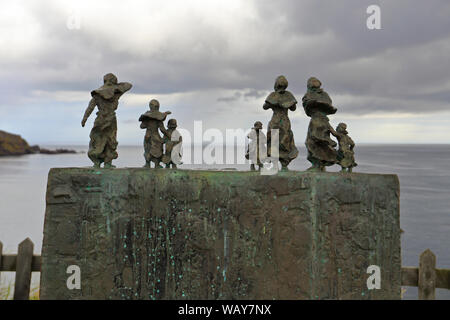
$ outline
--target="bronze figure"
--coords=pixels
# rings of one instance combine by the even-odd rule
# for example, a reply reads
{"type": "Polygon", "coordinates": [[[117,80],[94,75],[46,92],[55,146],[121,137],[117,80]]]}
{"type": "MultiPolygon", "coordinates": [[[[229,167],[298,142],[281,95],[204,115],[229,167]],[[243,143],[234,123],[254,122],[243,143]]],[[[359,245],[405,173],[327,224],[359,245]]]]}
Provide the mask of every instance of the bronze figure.
{"type": "Polygon", "coordinates": [[[88,118],[97,105],[99,110],[92,129],[90,133],[90,139],[88,156],[94,164],[94,167],[99,167],[103,162],[105,168],[113,168],[112,160],[118,158],[117,149],[118,143],[116,139],[117,133],[117,121],[115,112],[118,106],[118,101],[120,97],[132,87],[131,83],[124,82],[118,83],[117,77],[113,73],[109,73],[104,76],[104,85],[101,87],[91,92],[92,99],[90,101],[83,118],[81,124],[84,127],[88,118]]]}
{"type": "Polygon", "coordinates": [[[181,148],[182,144],[182,137],[178,131],[176,130],[177,126],[177,119],[170,119],[167,124],[167,137],[164,138],[165,144],[165,153],[161,161],[166,164],[166,169],[171,167],[176,169],[178,164],[182,164],[181,160],[182,156],[182,152],[181,148]]]}
{"type": "Polygon", "coordinates": [[[140,116],[139,121],[141,121],[140,127],[147,130],[144,139],[144,156],[146,163],[144,167],[151,168],[151,162],[153,162],[156,168],[162,168],[159,163],[162,161],[163,151],[163,146],[164,140],[160,135],[158,129],[168,138],[168,133],[164,126],[163,122],[166,118],[168,114],[172,113],[169,111],[163,113],[159,111],[160,104],[156,99],[152,99],[149,104],[150,110],[140,116]]]}
{"type": "Polygon", "coordinates": [[[348,134],[347,129],[347,125],[344,123],[339,123],[336,129],[338,142],[339,142],[339,147],[337,157],[338,162],[341,167],[341,172],[347,172],[345,171],[352,172],[352,168],[357,166],[354,156],[354,150],[355,144],[348,134]]]}
{"type": "Polygon", "coordinates": [[[308,152],[307,158],[313,165],[307,170],[318,171],[325,171],[325,167],[333,165],[337,162],[337,152],[335,149],[337,143],[330,138],[330,133],[336,137],[338,135],[329,122],[327,115],[336,113],[337,109],[332,106],[332,101],[328,94],[321,88],[321,83],[316,77],[311,77],[307,83],[307,92],[302,99],[305,112],[307,116],[311,117],[308,129],[307,137],[305,142],[308,152]]]}
{"type": "Polygon", "coordinates": [[[266,160],[267,152],[266,146],[267,142],[266,135],[262,131],[262,124],[260,121],[256,121],[251,131],[247,136],[249,140],[245,157],[251,161],[250,170],[255,171],[256,170],[255,165],[259,166],[258,167],[258,171],[260,171],[264,161],[266,160]]]}
{"type": "Polygon", "coordinates": [[[299,152],[295,145],[293,133],[291,129],[291,124],[288,115],[288,110],[295,111],[297,102],[292,93],[286,90],[288,86],[288,80],[283,76],[278,76],[275,82],[274,90],[266,99],[263,108],[264,110],[271,109],[273,110],[273,115],[268,127],[267,140],[268,156],[271,157],[272,130],[278,130],[279,138],[279,160],[282,165],[282,170],[287,170],[287,167],[291,161],[297,157],[299,152]]]}

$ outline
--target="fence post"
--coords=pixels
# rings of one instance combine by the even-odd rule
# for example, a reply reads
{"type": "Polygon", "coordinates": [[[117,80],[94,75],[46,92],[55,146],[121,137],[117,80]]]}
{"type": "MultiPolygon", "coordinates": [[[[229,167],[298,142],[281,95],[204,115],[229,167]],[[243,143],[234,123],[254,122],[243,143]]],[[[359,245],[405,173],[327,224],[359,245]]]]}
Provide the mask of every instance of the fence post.
{"type": "Polygon", "coordinates": [[[14,300],[28,300],[29,298],[32,267],[33,252],[34,246],[32,241],[28,238],[19,244],[17,257],[16,264],[16,275],[15,279],[14,300]]]}
{"type": "Polygon", "coordinates": [[[436,263],[436,256],[430,249],[426,249],[420,256],[419,264],[418,281],[418,290],[419,300],[435,300],[436,276],[436,269],[435,271],[436,263]]]}

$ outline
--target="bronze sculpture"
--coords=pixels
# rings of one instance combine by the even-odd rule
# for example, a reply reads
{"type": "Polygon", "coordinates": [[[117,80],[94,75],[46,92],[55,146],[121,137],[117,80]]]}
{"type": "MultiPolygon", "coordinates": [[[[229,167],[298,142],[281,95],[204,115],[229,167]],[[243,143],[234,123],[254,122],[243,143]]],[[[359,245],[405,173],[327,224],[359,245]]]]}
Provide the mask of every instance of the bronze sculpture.
{"type": "Polygon", "coordinates": [[[260,121],[256,121],[251,131],[247,136],[249,140],[245,157],[251,161],[250,170],[255,171],[256,170],[255,165],[259,166],[258,167],[258,171],[260,171],[266,158],[267,152],[266,146],[267,140],[266,135],[262,131],[262,124],[260,121]]]}
{"type": "Polygon", "coordinates": [[[181,149],[182,137],[178,131],[176,130],[177,126],[177,119],[170,119],[167,124],[167,137],[164,138],[165,144],[165,153],[162,158],[162,162],[166,164],[166,169],[171,167],[176,169],[178,164],[182,164],[181,160],[182,156],[181,149]]]}
{"type": "Polygon", "coordinates": [[[118,157],[117,151],[116,151],[118,143],[116,139],[117,133],[117,121],[115,112],[118,106],[118,101],[120,97],[132,87],[131,83],[124,82],[118,83],[117,77],[113,73],[109,73],[104,76],[104,85],[101,87],[91,92],[92,99],[90,101],[83,118],[81,124],[83,128],[88,118],[97,105],[99,110],[92,129],[90,133],[90,139],[88,156],[97,168],[103,163],[105,168],[113,168],[112,161],[118,157]]]}
{"type": "Polygon", "coordinates": [[[267,140],[268,156],[271,157],[272,130],[278,130],[279,138],[279,160],[282,165],[282,171],[287,170],[287,167],[291,161],[297,157],[299,152],[295,145],[293,133],[291,129],[291,124],[288,115],[288,110],[295,111],[297,102],[292,93],[286,90],[288,86],[288,81],[284,76],[278,76],[275,82],[274,90],[266,99],[262,109],[266,110],[270,108],[273,110],[273,115],[268,127],[267,140]]]}
{"type": "Polygon", "coordinates": [[[336,129],[338,142],[339,142],[339,147],[337,157],[338,162],[341,167],[341,172],[347,172],[345,171],[352,172],[352,168],[357,166],[354,157],[354,151],[353,151],[355,144],[348,134],[347,129],[347,125],[344,123],[339,123],[336,129]]]}
{"type": "Polygon", "coordinates": [[[332,101],[328,94],[321,88],[321,83],[316,77],[310,77],[307,83],[307,92],[302,99],[305,112],[307,116],[311,117],[308,129],[307,137],[305,142],[308,152],[307,158],[313,165],[307,170],[314,171],[325,171],[325,167],[333,165],[337,162],[337,152],[335,149],[337,143],[330,138],[330,133],[337,138],[337,132],[333,129],[329,122],[327,115],[336,113],[337,109],[332,106],[332,101]]]}
{"type": "Polygon", "coordinates": [[[164,140],[160,135],[158,130],[160,130],[166,137],[170,138],[167,131],[164,127],[163,121],[165,120],[168,114],[172,113],[169,111],[163,113],[159,111],[160,104],[157,100],[153,99],[149,104],[150,110],[140,116],[139,121],[141,121],[140,127],[147,130],[144,139],[144,156],[146,163],[144,167],[151,168],[151,162],[153,162],[156,168],[162,168],[159,163],[162,161],[163,151],[163,146],[164,140]]]}

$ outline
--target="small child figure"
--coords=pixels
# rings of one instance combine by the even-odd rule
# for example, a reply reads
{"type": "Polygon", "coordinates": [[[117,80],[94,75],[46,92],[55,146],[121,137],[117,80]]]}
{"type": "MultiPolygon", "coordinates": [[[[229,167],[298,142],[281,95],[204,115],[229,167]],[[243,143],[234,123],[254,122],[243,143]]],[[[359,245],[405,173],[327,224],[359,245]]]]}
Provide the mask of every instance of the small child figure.
{"type": "Polygon", "coordinates": [[[176,169],[178,164],[182,164],[181,160],[182,156],[182,137],[176,129],[177,127],[177,123],[176,119],[170,119],[167,124],[167,137],[164,138],[165,144],[165,153],[162,160],[165,164],[167,169],[171,166],[176,169]]]}
{"type": "Polygon", "coordinates": [[[266,158],[267,152],[266,146],[267,142],[266,135],[262,131],[262,122],[258,121],[254,123],[254,126],[251,131],[248,135],[249,143],[247,149],[246,156],[245,154],[246,159],[251,161],[250,171],[256,171],[255,164],[258,165],[258,171],[260,171],[266,158]]]}
{"type": "Polygon", "coordinates": [[[339,123],[336,129],[338,142],[339,142],[339,147],[338,151],[337,158],[339,164],[342,168],[341,172],[345,172],[348,170],[351,174],[352,168],[357,166],[354,157],[354,151],[353,151],[355,144],[348,134],[347,130],[347,125],[344,123],[339,123]]]}

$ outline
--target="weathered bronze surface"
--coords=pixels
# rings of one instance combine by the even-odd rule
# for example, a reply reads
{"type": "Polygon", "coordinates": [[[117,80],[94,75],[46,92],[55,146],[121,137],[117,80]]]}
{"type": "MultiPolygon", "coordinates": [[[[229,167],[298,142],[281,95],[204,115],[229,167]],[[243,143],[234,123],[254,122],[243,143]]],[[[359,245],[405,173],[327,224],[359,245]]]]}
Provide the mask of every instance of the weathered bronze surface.
{"type": "Polygon", "coordinates": [[[150,110],[140,116],[139,121],[141,121],[140,127],[147,130],[144,139],[144,156],[146,163],[144,167],[150,168],[153,161],[155,168],[162,168],[159,163],[162,161],[163,153],[163,148],[164,140],[160,135],[158,129],[169,139],[168,133],[164,126],[163,122],[166,118],[172,112],[168,111],[163,113],[159,111],[160,104],[157,100],[153,99],[149,104],[150,110]]]}
{"type": "Polygon", "coordinates": [[[271,157],[272,130],[278,130],[279,138],[279,160],[282,165],[282,170],[287,170],[287,167],[291,161],[297,157],[299,152],[295,145],[293,133],[291,129],[291,124],[288,115],[288,110],[295,111],[297,102],[292,93],[286,90],[288,86],[288,80],[283,76],[278,76],[275,82],[274,90],[266,99],[263,108],[264,110],[271,109],[273,110],[273,115],[268,127],[267,140],[268,156],[271,157]]]}
{"type": "Polygon", "coordinates": [[[344,123],[339,123],[336,129],[338,142],[339,142],[339,146],[337,158],[340,165],[342,169],[341,172],[352,172],[353,167],[357,166],[354,156],[354,150],[355,144],[348,134],[347,129],[347,125],[344,123]]]}
{"type": "Polygon", "coordinates": [[[125,82],[118,83],[117,77],[113,73],[109,73],[104,76],[104,85],[101,87],[91,92],[92,99],[90,101],[81,123],[83,128],[88,118],[97,105],[99,110],[90,134],[90,141],[88,155],[95,167],[99,167],[103,162],[105,168],[109,168],[114,167],[111,161],[119,156],[116,151],[118,143],[116,138],[117,134],[117,128],[116,111],[119,99],[125,92],[131,89],[132,84],[125,82]]]}
{"type": "Polygon", "coordinates": [[[337,134],[329,122],[327,115],[336,113],[337,109],[332,106],[332,102],[330,97],[321,87],[321,83],[316,77],[310,77],[307,83],[307,91],[302,100],[304,109],[307,116],[311,117],[308,129],[306,141],[305,143],[308,151],[307,159],[313,164],[308,170],[315,171],[325,171],[325,167],[333,165],[337,162],[337,152],[335,148],[337,143],[330,138],[330,133],[337,138],[337,134]]]}
{"type": "Polygon", "coordinates": [[[102,170],[92,168],[62,168],[49,171],[44,237],[42,253],[41,299],[400,299],[401,268],[399,214],[399,186],[397,176],[391,175],[296,172],[289,171],[267,176],[252,172],[124,169],[102,170]],[[81,290],[70,290],[65,286],[69,276],[66,272],[68,265],[78,265],[81,270],[81,290]],[[367,290],[368,265],[378,265],[381,270],[381,289],[367,290]]]}
{"type": "Polygon", "coordinates": [[[253,127],[247,137],[249,140],[249,144],[248,144],[245,157],[251,161],[250,170],[252,171],[256,171],[255,166],[258,166],[258,171],[260,171],[264,161],[266,160],[267,154],[267,150],[266,146],[267,144],[267,140],[266,136],[262,131],[263,126],[260,121],[256,121],[253,127]]]}

